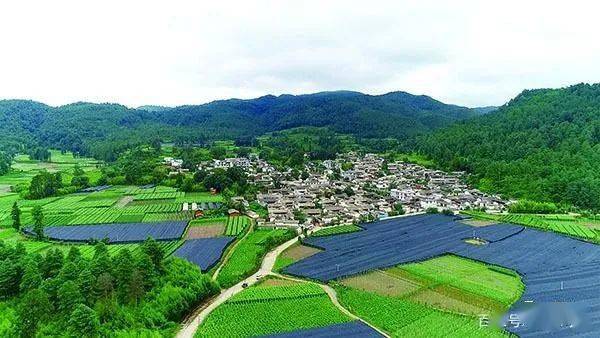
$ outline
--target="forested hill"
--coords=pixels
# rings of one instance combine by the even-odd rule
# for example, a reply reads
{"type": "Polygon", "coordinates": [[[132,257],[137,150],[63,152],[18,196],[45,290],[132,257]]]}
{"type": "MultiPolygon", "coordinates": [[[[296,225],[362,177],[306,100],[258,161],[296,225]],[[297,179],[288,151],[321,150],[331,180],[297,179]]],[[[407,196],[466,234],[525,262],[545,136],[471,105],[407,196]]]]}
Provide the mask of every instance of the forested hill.
{"type": "Polygon", "coordinates": [[[600,209],[600,85],[579,84],[568,88],[556,89],[527,90],[495,112],[450,126],[421,139],[417,146],[420,150],[448,168],[469,170],[475,174],[475,179],[482,188],[518,197],[567,203],[585,208],[600,209]]]}
{"type": "Polygon", "coordinates": [[[156,140],[197,143],[218,139],[230,139],[249,140],[264,133],[302,126],[328,127],[336,132],[352,134],[358,137],[392,137],[403,138],[432,130],[478,114],[475,110],[442,103],[426,96],[417,96],[402,92],[373,96],[355,92],[341,91],[295,96],[291,95],[267,96],[249,100],[232,99],[212,102],[208,104],[173,108],[148,106],[132,109],[116,104],[76,103],[58,107],[52,107],[32,101],[12,100],[0,101],[0,150],[12,152],[28,147],[43,146],[63,149],[111,160],[119,151],[136,143],[156,140]]]}

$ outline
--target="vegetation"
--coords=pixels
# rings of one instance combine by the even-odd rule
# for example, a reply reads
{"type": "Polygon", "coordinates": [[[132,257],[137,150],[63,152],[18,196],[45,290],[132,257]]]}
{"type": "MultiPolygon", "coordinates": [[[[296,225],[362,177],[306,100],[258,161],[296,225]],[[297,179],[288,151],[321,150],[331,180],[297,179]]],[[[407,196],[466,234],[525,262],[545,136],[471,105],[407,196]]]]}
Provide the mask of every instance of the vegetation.
{"type": "Polygon", "coordinates": [[[5,300],[6,311],[1,318],[11,324],[0,327],[0,331],[6,336],[109,336],[119,332],[134,332],[141,329],[162,334],[170,334],[178,327],[177,323],[190,308],[219,290],[209,277],[201,274],[199,269],[190,263],[176,258],[164,260],[164,252],[156,242],[150,240],[145,242],[140,253],[134,256],[126,247],[111,256],[106,246],[100,243],[95,246],[93,256],[89,258],[84,257],[76,247],[72,247],[66,256],[58,249],[49,250],[44,256],[34,253],[28,253],[23,245],[10,246],[0,241],[0,297],[5,300]]]}
{"type": "Polygon", "coordinates": [[[226,227],[225,234],[227,236],[237,236],[241,234],[244,230],[250,223],[250,219],[246,216],[236,216],[232,217],[228,217],[226,227]]]}
{"type": "Polygon", "coordinates": [[[318,237],[323,236],[327,236],[339,234],[349,233],[364,230],[360,227],[355,225],[349,224],[351,225],[342,225],[329,227],[321,229],[311,234],[313,235],[310,236],[314,236],[318,237]]]}
{"type": "Polygon", "coordinates": [[[519,214],[495,215],[472,211],[467,213],[478,218],[482,218],[499,222],[519,224],[547,231],[551,231],[587,240],[596,242],[600,241],[600,222],[594,219],[583,217],[578,217],[561,214],[538,215],[530,214],[519,214]]]}
{"type": "Polygon", "coordinates": [[[261,230],[260,229],[252,232],[243,238],[235,248],[228,260],[224,264],[217,277],[217,281],[222,288],[226,288],[236,284],[256,271],[260,266],[262,259],[267,252],[278,245],[294,237],[294,233],[289,230],[283,230],[279,229],[273,230],[261,230]]]}
{"type": "Polygon", "coordinates": [[[443,336],[468,337],[499,337],[504,336],[501,331],[490,328],[480,328],[478,319],[471,317],[463,316],[440,311],[409,301],[399,298],[383,296],[377,294],[341,286],[337,286],[336,290],[342,304],[353,313],[395,337],[426,337],[443,336]]]}
{"type": "Polygon", "coordinates": [[[473,174],[471,180],[483,190],[505,194],[517,198],[571,205],[585,209],[600,210],[600,173],[597,169],[597,164],[600,160],[600,118],[600,84],[580,84],[571,87],[556,89],[527,90],[493,113],[462,122],[424,137],[417,142],[416,148],[449,170],[467,170],[473,174]]]}
{"type": "Polygon", "coordinates": [[[346,279],[335,285],[340,301],[352,312],[395,337],[416,336],[445,336],[450,335],[460,337],[503,336],[503,332],[495,328],[480,328],[478,315],[487,314],[490,318],[503,312],[520,297],[524,287],[518,275],[513,272],[454,256],[447,255],[418,263],[403,265],[346,279]]]}
{"type": "Polygon", "coordinates": [[[236,295],[212,312],[196,333],[196,337],[228,337],[255,336],[287,332],[300,329],[320,327],[350,321],[350,318],[342,314],[331,302],[329,298],[322,288],[312,283],[302,283],[271,279],[251,287],[236,295]]]}

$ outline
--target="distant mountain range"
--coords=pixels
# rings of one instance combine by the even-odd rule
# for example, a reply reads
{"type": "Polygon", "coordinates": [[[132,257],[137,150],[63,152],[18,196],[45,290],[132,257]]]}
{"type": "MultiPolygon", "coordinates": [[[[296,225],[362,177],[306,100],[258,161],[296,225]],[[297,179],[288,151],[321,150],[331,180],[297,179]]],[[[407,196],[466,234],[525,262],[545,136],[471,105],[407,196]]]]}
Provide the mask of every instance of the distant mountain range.
{"type": "Polygon", "coordinates": [[[41,145],[76,151],[85,154],[103,157],[105,153],[117,151],[133,144],[155,138],[196,142],[219,139],[250,139],[268,132],[303,126],[327,127],[336,132],[350,134],[360,138],[397,138],[402,139],[424,133],[481,114],[481,110],[446,104],[426,96],[418,96],[403,92],[394,92],[382,95],[369,95],[348,91],[337,91],[303,95],[270,95],[248,100],[234,99],[216,101],[206,104],[175,107],[145,106],[134,109],[116,104],[75,103],[58,107],[52,107],[34,101],[10,100],[0,101],[0,123],[4,131],[0,137],[0,147],[13,152],[26,145],[41,145]]]}

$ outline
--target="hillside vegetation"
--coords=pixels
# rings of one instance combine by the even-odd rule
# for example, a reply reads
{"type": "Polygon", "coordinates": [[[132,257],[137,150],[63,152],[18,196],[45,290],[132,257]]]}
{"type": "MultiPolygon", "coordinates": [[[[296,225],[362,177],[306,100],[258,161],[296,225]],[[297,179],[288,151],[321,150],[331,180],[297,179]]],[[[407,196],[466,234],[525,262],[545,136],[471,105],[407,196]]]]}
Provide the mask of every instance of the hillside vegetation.
{"type": "Polygon", "coordinates": [[[93,156],[100,159],[112,161],[124,150],[136,145],[161,140],[173,141],[177,143],[200,143],[222,139],[236,140],[239,144],[250,144],[254,137],[270,132],[301,126],[327,127],[336,132],[351,134],[361,138],[386,137],[404,138],[444,126],[455,121],[473,116],[479,113],[467,108],[445,104],[426,96],[415,96],[401,91],[377,96],[367,95],[355,92],[325,92],[316,94],[295,96],[291,95],[269,96],[248,100],[231,99],[193,106],[183,106],[175,108],[145,106],[140,109],[132,109],[116,104],[75,103],[58,107],[51,107],[34,101],[12,100],[0,101],[0,124],[5,132],[0,134],[0,148],[4,153],[12,154],[38,146],[71,151],[77,154],[93,156]]]}
{"type": "Polygon", "coordinates": [[[495,112],[459,123],[422,138],[417,143],[417,148],[446,168],[471,171],[474,175],[472,180],[483,190],[502,193],[514,197],[569,204],[588,209],[600,210],[600,122],[600,85],[579,84],[568,88],[531,90],[525,91],[495,112]]]}

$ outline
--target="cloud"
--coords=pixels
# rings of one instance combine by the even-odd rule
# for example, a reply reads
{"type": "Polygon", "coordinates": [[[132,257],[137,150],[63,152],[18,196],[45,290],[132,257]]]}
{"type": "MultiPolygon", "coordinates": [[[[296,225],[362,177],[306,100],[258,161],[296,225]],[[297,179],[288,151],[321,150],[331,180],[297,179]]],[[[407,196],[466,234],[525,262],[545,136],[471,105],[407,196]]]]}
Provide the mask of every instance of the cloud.
{"type": "Polygon", "coordinates": [[[533,2],[511,1],[493,3],[474,1],[379,1],[363,2],[341,1],[244,1],[234,2],[160,1],[105,1],[97,3],[59,0],[6,2],[0,5],[0,29],[3,35],[0,57],[0,98],[30,98],[56,105],[75,101],[118,102],[133,106],[148,104],[174,105],[199,103],[231,97],[249,98],[267,94],[304,93],[325,90],[349,89],[375,94],[398,90],[428,95],[447,102],[472,106],[502,104],[526,88],[563,86],[579,82],[597,82],[600,78],[600,45],[595,42],[599,24],[595,17],[599,6],[592,2],[546,3],[542,6],[533,2]]]}

